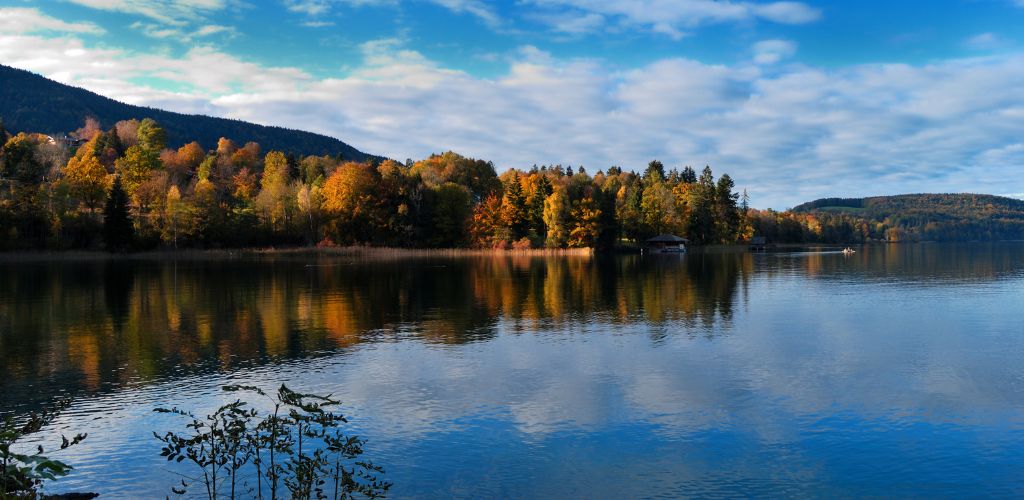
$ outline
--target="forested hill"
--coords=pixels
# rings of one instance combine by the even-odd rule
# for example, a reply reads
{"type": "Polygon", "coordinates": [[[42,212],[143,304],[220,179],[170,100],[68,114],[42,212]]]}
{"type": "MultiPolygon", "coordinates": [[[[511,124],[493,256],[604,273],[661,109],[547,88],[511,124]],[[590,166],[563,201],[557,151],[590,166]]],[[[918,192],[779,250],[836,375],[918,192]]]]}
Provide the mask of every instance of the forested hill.
{"type": "Polygon", "coordinates": [[[823,198],[794,207],[791,211],[800,212],[825,211],[859,213],[867,217],[879,220],[896,215],[953,218],[963,217],[976,218],[995,216],[1018,218],[1024,217],[1024,200],[983,194],[908,194],[904,195],[858,198],[823,198]]]}
{"type": "Polygon", "coordinates": [[[363,161],[373,157],[335,138],[308,132],[254,124],[237,120],[197,115],[190,115],[122,103],[80,88],[65,85],[27,71],[0,65],[0,115],[8,132],[44,132],[52,135],[70,132],[80,128],[87,116],[99,120],[101,127],[108,128],[121,120],[153,118],[166,130],[168,146],[177,147],[192,141],[198,141],[204,148],[216,147],[219,138],[227,137],[241,144],[254,141],[267,150],[275,150],[297,154],[341,156],[345,160],[363,161]]]}
{"type": "Polygon", "coordinates": [[[756,230],[777,241],[813,241],[843,243],[875,240],[898,241],[940,241],[1007,240],[1024,239],[1024,200],[981,194],[910,194],[904,195],[857,198],[825,198],[802,204],[785,213],[760,212],[756,217],[762,221],[753,223],[756,230]]]}

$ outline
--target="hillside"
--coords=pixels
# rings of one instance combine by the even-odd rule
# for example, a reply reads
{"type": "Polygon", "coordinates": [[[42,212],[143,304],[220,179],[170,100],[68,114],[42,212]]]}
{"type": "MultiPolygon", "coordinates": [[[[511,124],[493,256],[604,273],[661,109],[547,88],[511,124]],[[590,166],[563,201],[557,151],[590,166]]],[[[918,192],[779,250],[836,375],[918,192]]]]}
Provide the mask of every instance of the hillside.
{"type": "Polygon", "coordinates": [[[891,241],[952,241],[1024,239],[1024,200],[982,194],[909,194],[905,195],[859,198],[824,198],[796,206],[791,211],[795,220],[799,221],[807,228],[817,227],[822,240],[834,240],[883,239],[891,241]]]}
{"type": "Polygon", "coordinates": [[[167,131],[168,146],[177,147],[194,140],[207,148],[213,148],[220,137],[227,137],[241,144],[252,141],[260,144],[264,151],[274,150],[309,155],[341,155],[345,159],[361,161],[372,157],[335,138],[308,132],[254,124],[237,120],[179,113],[122,103],[80,88],[65,85],[27,71],[0,65],[0,116],[9,132],[29,131],[56,134],[66,133],[81,127],[86,117],[94,117],[106,129],[121,120],[151,118],[155,120],[167,131]]]}
{"type": "Polygon", "coordinates": [[[904,195],[857,198],[824,198],[793,207],[792,212],[802,213],[818,211],[853,213],[875,220],[882,220],[892,217],[925,217],[937,220],[954,220],[960,218],[1003,218],[1017,220],[1024,220],[1024,200],[981,194],[910,194],[904,195]]]}

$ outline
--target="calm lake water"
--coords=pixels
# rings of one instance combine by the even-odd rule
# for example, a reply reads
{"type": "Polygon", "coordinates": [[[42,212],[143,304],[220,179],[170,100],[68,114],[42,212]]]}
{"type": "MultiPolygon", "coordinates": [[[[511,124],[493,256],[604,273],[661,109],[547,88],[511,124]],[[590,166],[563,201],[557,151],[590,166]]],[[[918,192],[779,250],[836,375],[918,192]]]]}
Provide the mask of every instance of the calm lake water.
{"type": "Polygon", "coordinates": [[[87,441],[61,456],[77,468],[52,489],[98,491],[106,498],[163,497],[178,480],[151,433],[173,428],[178,420],[152,413],[152,407],[175,405],[204,412],[229,400],[220,385],[242,383],[338,395],[351,419],[350,430],[369,440],[365,455],[386,468],[395,497],[510,497],[601,498],[703,496],[1024,496],[1024,243],[874,246],[847,257],[837,252],[603,257],[362,260],[343,257],[274,257],[0,262],[0,412],[26,412],[64,395],[75,400],[54,426],[67,433],[90,432],[87,441]]]}

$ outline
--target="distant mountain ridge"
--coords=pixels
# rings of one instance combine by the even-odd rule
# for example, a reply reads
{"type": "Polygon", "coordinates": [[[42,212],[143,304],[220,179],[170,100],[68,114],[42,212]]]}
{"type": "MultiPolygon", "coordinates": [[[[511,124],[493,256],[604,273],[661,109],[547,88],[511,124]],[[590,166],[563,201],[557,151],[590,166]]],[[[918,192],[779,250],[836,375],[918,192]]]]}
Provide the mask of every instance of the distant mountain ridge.
{"type": "Polygon", "coordinates": [[[891,241],[920,240],[936,241],[1001,240],[1024,239],[1024,200],[993,195],[965,194],[912,194],[858,198],[823,198],[794,207],[791,212],[798,215],[816,217],[822,225],[836,225],[837,221],[849,222],[856,227],[861,221],[886,231],[886,239],[891,241]]]}
{"type": "Polygon", "coordinates": [[[876,215],[922,211],[938,215],[942,214],[952,216],[972,211],[1009,215],[1024,216],[1024,200],[985,194],[952,193],[950,194],[910,194],[856,198],[824,198],[805,203],[792,208],[793,212],[801,213],[814,211],[865,212],[865,215],[876,215]]]}
{"type": "Polygon", "coordinates": [[[43,132],[53,134],[67,133],[81,127],[86,117],[96,118],[105,130],[121,120],[153,118],[167,131],[168,146],[177,147],[192,141],[198,141],[204,148],[213,149],[220,137],[226,137],[240,144],[251,141],[259,144],[264,151],[274,150],[306,155],[340,155],[346,160],[362,161],[379,157],[365,153],[337,139],[319,134],[273,126],[264,126],[238,120],[200,115],[191,115],[123,103],[83,89],[63,84],[24,70],[0,65],[0,116],[9,132],[43,132]]]}

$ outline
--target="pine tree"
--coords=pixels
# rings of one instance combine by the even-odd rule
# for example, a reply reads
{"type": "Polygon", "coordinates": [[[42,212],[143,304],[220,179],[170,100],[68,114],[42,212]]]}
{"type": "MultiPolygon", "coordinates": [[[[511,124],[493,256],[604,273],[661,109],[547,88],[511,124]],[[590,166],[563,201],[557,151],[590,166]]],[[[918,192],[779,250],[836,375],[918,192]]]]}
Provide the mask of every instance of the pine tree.
{"type": "Polygon", "coordinates": [[[530,216],[525,197],[523,193],[518,174],[514,172],[512,177],[507,183],[502,203],[502,214],[504,221],[504,225],[511,230],[513,241],[518,240],[527,235],[530,220],[530,216]]]}
{"type": "Polygon", "coordinates": [[[716,233],[716,239],[721,242],[731,242],[735,239],[739,229],[740,217],[737,207],[737,195],[733,193],[734,183],[728,174],[723,174],[718,181],[716,189],[715,212],[715,218],[717,222],[716,233]]]}
{"type": "Polygon", "coordinates": [[[696,183],[697,179],[696,173],[692,167],[686,166],[683,170],[680,177],[681,182],[685,183],[690,184],[696,183]]]}
{"type": "Polygon", "coordinates": [[[659,182],[665,180],[665,171],[664,166],[660,160],[652,160],[648,165],[643,177],[646,182],[659,182]]]}
{"type": "Polygon", "coordinates": [[[128,203],[128,196],[121,184],[119,175],[114,181],[104,209],[104,223],[103,232],[107,250],[111,252],[123,252],[130,249],[135,234],[129,214],[128,203]]]}
{"type": "Polygon", "coordinates": [[[691,200],[690,204],[692,208],[690,226],[692,239],[701,244],[713,243],[715,239],[715,204],[717,191],[711,168],[706,165],[697,183],[691,191],[691,200]]]}
{"type": "Polygon", "coordinates": [[[97,136],[93,145],[94,150],[93,153],[104,167],[112,168],[117,160],[123,153],[125,149],[118,135],[115,126],[108,131],[102,133],[97,136]]]}
{"type": "Polygon", "coordinates": [[[295,179],[300,178],[300,164],[299,160],[293,152],[289,152],[286,157],[288,168],[288,179],[295,179]]]}

